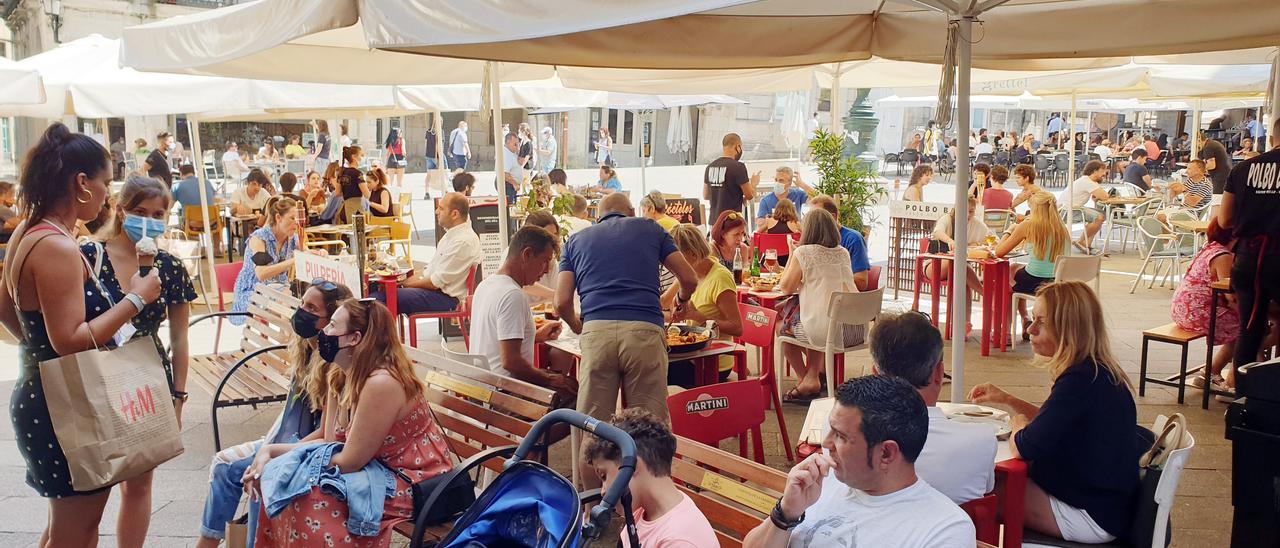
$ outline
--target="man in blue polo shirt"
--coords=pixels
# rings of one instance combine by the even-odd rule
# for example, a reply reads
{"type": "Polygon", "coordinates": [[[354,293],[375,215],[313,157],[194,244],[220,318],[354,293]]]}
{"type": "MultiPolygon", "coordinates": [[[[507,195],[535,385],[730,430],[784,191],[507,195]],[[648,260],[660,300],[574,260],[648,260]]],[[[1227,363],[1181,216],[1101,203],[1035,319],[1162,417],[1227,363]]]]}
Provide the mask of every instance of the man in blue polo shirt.
{"type": "Polygon", "coordinates": [[[757,219],[757,224],[763,219],[770,215],[781,198],[787,198],[795,205],[798,215],[802,215],[802,208],[811,193],[816,193],[814,188],[802,181],[798,173],[794,173],[790,167],[781,166],[776,169],[774,191],[763,195],[758,208],[757,219]]]}
{"type": "MultiPolygon", "coordinates": [[[[855,284],[859,291],[864,291],[868,289],[871,268],[864,238],[860,232],[841,225],[840,230],[840,245],[849,252],[851,259],[851,267],[854,274],[855,284]]],[[[821,207],[838,219],[839,211],[835,202],[831,197],[824,195],[819,195],[810,200],[811,207],[821,207]]]]}
{"type": "Polygon", "coordinates": [[[659,303],[659,263],[675,275],[680,286],[677,308],[685,306],[697,285],[697,277],[666,231],[650,219],[636,217],[628,197],[619,192],[605,196],[600,205],[601,217],[597,223],[578,232],[569,241],[563,251],[556,295],[556,312],[573,331],[581,334],[580,343],[582,359],[579,374],[578,411],[604,421],[615,412],[620,388],[625,391],[629,407],[643,407],[664,421],[670,421],[666,406],[667,366],[663,312],[659,303]],[[581,318],[573,306],[575,290],[581,299],[581,318]]]}

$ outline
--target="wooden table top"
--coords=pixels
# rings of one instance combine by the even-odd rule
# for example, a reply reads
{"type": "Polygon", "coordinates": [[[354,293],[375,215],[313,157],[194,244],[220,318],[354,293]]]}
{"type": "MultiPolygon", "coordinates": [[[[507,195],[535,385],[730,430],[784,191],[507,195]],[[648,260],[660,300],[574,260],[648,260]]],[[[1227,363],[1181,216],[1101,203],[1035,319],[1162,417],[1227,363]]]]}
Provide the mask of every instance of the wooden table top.
{"type": "Polygon", "coordinates": [[[1209,221],[1191,220],[1174,220],[1169,222],[1173,227],[1193,232],[1206,233],[1209,225],[1209,221]]]}
{"type": "Polygon", "coordinates": [[[1132,197],[1119,196],[1101,200],[1101,203],[1109,205],[1134,205],[1141,204],[1149,199],[1145,197],[1132,197]]]}

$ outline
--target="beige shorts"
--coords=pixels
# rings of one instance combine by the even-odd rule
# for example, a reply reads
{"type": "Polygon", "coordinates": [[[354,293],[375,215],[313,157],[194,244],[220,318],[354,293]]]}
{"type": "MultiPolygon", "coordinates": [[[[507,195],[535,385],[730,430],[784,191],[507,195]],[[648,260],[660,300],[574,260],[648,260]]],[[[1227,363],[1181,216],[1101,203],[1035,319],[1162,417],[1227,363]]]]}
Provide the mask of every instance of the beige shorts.
{"type": "Polygon", "coordinates": [[[642,407],[668,423],[669,415],[666,407],[668,362],[664,344],[665,334],[661,327],[652,323],[639,321],[593,320],[585,323],[579,340],[582,356],[579,374],[578,411],[598,419],[606,420],[617,410],[619,389],[624,396],[628,407],[642,407]]]}
{"type": "Polygon", "coordinates": [[[1114,536],[1108,533],[1096,523],[1086,510],[1073,507],[1050,495],[1051,509],[1063,539],[1072,542],[1094,544],[1104,543],[1116,540],[1114,536]]]}

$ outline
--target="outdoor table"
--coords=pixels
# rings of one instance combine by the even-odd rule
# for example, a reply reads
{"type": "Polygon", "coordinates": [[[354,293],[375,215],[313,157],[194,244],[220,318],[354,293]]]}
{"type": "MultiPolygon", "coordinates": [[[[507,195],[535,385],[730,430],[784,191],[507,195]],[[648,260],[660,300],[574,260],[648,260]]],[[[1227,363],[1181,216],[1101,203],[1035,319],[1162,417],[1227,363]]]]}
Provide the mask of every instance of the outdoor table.
{"type": "Polygon", "coordinates": [[[1194,248],[1198,250],[1202,244],[1202,237],[1207,233],[1209,221],[1193,220],[1175,220],[1169,223],[1174,228],[1189,232],[1193,234],[1194,242],[1194,248]]]}
{"type": "Polygon", "coordinates": [[[397,289],[400,283],[414,275],[414,269],[401,269],[395,275],[383,276],[369,276],[368,283],[371,289],[376,286],[380,286],[385,296],[385,304],[389,311],[392,318],[398,318],[397,301],[397,289]]]}
{"type": "MultiPolygon", "coordinates": [[[[718,373],[718,357],[727,354],[740,354],[736,358],[740,360],[744,359],[745,351],[742,347],[728,340],[713,339],[708,342],[707,346],[700,350],[683,353],[673,353],[669,355],[669,362],[684,361],[690,361],[695,368],[694,375],[695,386],[704,386],[717,383],[718,373]]],[[[548,346],[571,354],[575,359],[575,367],[574,376],[577,377],[576,370],[582,356],[580,345],[579,336],[567,329],[563,329],[559,338],[543,342],[548,346]]],[[[735,370],[740,370],[739,366],[735,366],[735,370]]]]}
{"type": "MultiPolygon", "coordinates": [[[[1213,390],[1211,380],[1211,367],[1208,366],[1213,362],[1214,341],[1217,327],[1216,316],[1221,296],[1233,293],[1229,278],[1216,281],[1211,284],[1209,322],[1206,336],[1207,342],[1206,359],[1203,368],[1204,389],[1202,399],[1202,409],[1207,409],[1210,394],[1225,394],[1218,391],[1213,390]]],[[[1246,321],[1242,317],[1240,321],[1246,321]]],[[[1194,374],[1194,370],[1188,374],[1194,374]]]]}
{"type": "Polygon", "coordinates": [[[1104,207],[1104,218],[1107,226],[1105,227],[1104,232],[1107,236],[1104,240],[1102,252],[1105,256],[1109,251],[1110,234],[1112,233],[1113,221],[1113,210],[1117,207],[1127,207],[1133,205],[1137,205],[1145,202],[1150,198],[1144,197],[1132,197],[1118,196],[1104,200],[1096,201],[1104,207]]]}
{"type": "MultiPolygon", "coordinates": [[[[983,292],[982,300],[983,320],[981,342],[981,355],[988,357],[993,340],[1002,352],[1006,351],[1010,321],[1009,306],[1011,301],[1010,262],[1006,257],[993,259],[967,259],[968,263],[980,265],[982,270],[983,292]]],[[[942,262],[956,260],[953,254],[926,254],[916,255],[916,272],[922,272],[924,260],[932,260],[931,272],[933,280],[941,280],[942,262]]],[[[931,312],[930,321],[936,328],[940,309],[940,285],[951,287],[951,281],[942,282],[938,281],[931,292],[931,312]]],[[[919,310],[919,301],[922,279],[918,275],[914,285],[912,310],[919,310]]],[[[950,339],[951,324],[954,314],[949,312],[943,333],[945,338],[950,339]]]]}
{"type": "Polygon", "coordinates": [[[242,242],[247,240],[250,231],[243,230],[244,223],[252,223],[256,226],[259,216],[254,214],[242,215],[235,215],[228,213],[225,218],[226,220],[225,224],[227,235],[227,242],[228,260],[233,262],[235,251],[237,247],[234,243],[233,226],[238,228],[243,237],[242,242]]]}
{"type": "Polygon", "coordinates": [[[761,307],[770,309],[774,309],[778,302],[789,294],[784,293],[775,290],[771,291],[758,291],[753,289],[748,285],[737,285],[737,292],[739,302],[747,303],[748,299],[753,299],[758,302],[761,307]]]}
{"type": "MultiPolygon", "coordinates": [[[[797,444],[804,444],[820,445],[827,431],[828,418],[834,406],[835,399],[830,397],[816,398],[810,403],[797,444]]],[[[975,404],[943,402],[937,402],[936,406],[949,418],[966,422],[989,423],[1002,423],[1007,424],[1010,417],[1008,412],[997,408],[975,404]],[[976,417],[971,414],[986,414],[988,417],[976,417]]],[[[997,450],[992,464],[1008,460],[1013,458],[1007,442],[1006,430],[993,428],[993,434],[1002,441],[997,445],[997,450]]]]}

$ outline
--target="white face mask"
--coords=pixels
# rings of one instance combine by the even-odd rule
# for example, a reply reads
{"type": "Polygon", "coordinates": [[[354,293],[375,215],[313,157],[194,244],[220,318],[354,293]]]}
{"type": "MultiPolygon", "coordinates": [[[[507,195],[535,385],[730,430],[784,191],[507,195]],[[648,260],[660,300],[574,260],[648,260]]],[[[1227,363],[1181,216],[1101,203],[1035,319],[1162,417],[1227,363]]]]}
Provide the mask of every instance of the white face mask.
{"type": "Polygon", "coordinates": [[[776,182],[774,188],[774,193],[778,196],[785,196],[787,192],[787,184],[780,182],[776,182]]]}

